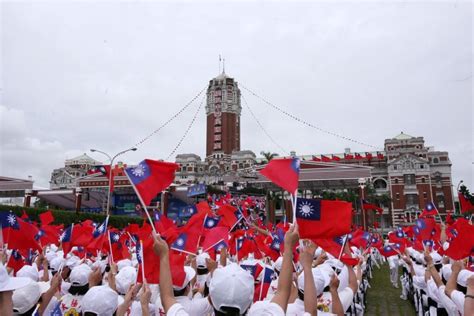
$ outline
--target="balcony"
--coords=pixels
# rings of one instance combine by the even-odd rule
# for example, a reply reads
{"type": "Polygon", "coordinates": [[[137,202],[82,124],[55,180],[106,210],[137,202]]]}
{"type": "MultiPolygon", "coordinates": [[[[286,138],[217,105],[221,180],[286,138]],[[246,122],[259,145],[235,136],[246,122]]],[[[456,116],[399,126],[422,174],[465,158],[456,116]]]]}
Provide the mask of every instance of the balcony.
{"type": "Polygon", "coordinates": [[[418,192],[416,184],[405,184],[404,187],[404,195],[413,194],[418,194],[418,192]]]}

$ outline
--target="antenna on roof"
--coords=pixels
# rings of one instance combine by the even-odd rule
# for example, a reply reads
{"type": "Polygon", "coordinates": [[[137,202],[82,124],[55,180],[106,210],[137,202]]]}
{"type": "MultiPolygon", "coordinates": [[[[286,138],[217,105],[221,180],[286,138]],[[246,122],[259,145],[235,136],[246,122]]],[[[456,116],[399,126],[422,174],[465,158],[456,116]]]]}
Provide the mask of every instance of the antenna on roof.
{"type": "Polygon", "coordinates": [[[221,70],[220,71],[221,67],[221,60],[222,62],[221,54],[219,54],[219,69],[218,74],[220,74],[221,70]]]}
{"type": "Polygon", "coordinates": [[[223,69],[222,73],[225,74],[225,58],[223,58],[223,69]]]}

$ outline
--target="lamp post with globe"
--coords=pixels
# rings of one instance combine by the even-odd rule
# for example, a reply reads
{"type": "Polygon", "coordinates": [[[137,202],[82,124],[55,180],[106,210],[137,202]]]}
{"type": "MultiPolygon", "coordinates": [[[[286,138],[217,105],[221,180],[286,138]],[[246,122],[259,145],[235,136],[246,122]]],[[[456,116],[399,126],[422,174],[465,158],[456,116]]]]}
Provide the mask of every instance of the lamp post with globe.
{"type": "Polygon", "coordinates": [[[111,157],[110,155],[103,151],[95,149],[90,149],[91,152],[95,152],[100,153],[104,155],[109,159],[110,163],[110,169],[108,183],[108,190],[107,199],[106,214],[108,217],[109,213],[110,204],[111,190],[112,172],[113,164],[114,160],[119,156],[127,152],[131,151],[135,151],[137,150],[136,146],[128,149],[119,152],[113,156],[111,157]]]}

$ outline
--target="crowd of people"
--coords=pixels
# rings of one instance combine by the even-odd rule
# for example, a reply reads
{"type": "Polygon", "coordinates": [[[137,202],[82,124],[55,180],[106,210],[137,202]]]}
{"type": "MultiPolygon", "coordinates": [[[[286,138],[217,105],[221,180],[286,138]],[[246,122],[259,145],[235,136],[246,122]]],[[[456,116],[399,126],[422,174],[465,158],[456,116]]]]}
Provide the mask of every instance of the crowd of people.
{"type": "MultiPolygon", "coordinates": [[[[196,208],[196,212],[184,227],[175,227],[165,216],[156,214],[151,225],[145,220],[141,227],[132,224],[121,230],[114,229],[107,223],[77,223],[65,228],[52,225],[53,218],[44,216],[39,224],[11,214],[0,214],[3,226],[0,273],[0,315],[98,315],[365,315],[367,303],[366,296],[374,268],[387,263],[390,269],[390,279],[394,287],[401,285],[401,299],[412,301],[418,315],[474,315],[474,278],[473,265],[465,260],[456,260],[449,256],[457,246],[456,236],[464,237],[461,225],[473,225],[463,218],[456,229],[447,232],[444,223],[438,233],[436,221],[432,218],[422,224],[391,232],[386,240],[379,234],[354,227],[350,233],[340,238],[316,239],[301,238],[298,224],[280,223],[276,225],[266,225],[260,215],[262,201],[257,199],[238,200],[228,197],[227,201],[204,201],[196,208]],[[444,243],[443,248],[425,245],[422,229],[429,229],[430,238],[439,238],[444,243]],[[53,238],[62,233],[58,242],[53,238]],[[196,248],[188,248],[191,241],[196,248]],[[403,273],[399,279],[400,265],[403,273]],[[215,237],[223,233],[224,238],[215,237]]],[[[463,241],[474,247],[472,237],[463,241]]]]}
{"type": "MultiPolygon", "coordinates": [[[[182,277],[170,268],[170,250],[168,244],[158,235],[154,235],[153,250],[159,258],[155,268],[159,270],[159,284],[136,283],[139,263],[135,252],[131,258],[112,263],[105,257],[100,260],[96,258],[82,259],[72,254],[64,255],[61,249],[53,245],[46,247],[45,254],[40,254],[32,265],[25,265],[17,271],[15,277],[11,276],[12,271],[3,264],[0,268],[0,315],[91,315],[244,315],[342,315],[347,314],[358,315],[363,313],[365,302],[364,298],[368,283],[367,279],[375,252],[362,255],[356,266],[344,264],[308,240],[300,242],[296,224],[284,234],[284,253],[273,262],[268,257],[261,260],[254,259],[251,254],[239,262],[223,248],[216,262],[204,251],[195,257],[188,256],[182,277]],[[263,291],[258,285],[264,282],[265,268],[255,277],[244,267],[253,266],[268,267],[268,271],[272,271],[270,283],[264,297],[255,291],[263,291]],[[300,249],[298,262],[293,262],[293,250],[296,246],[300,249]]],[[[7,250],[3,255],[3,263],[13,253],[7,250]]]]}
{"type": "MultiPolygon", "coordinates": [[[[446,239],[446,226],[442,224],[441,238],[445,243],[437,250],[426,248],[422,251],[408,246],[404,252],[393,255],[387,258],[390,269],[390,280],[394,288],[401,288],[401,299],[411,301],[418,315],[441,316],[474,315],[474,264],[470,259],[454,260],[442,253],[450,246],[446,239]],[[399,278],[399,271],[403,272],[399,278]]],[[[472,242],[474,235],[463,241],[469,245],[474,246],[472,242]]]]}

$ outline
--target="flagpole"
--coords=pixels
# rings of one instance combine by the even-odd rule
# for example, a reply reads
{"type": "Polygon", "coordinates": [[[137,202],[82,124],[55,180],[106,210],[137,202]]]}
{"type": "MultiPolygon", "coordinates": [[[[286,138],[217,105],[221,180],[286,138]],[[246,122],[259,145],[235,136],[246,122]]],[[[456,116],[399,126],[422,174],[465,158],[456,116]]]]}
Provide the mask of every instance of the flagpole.
{"type": "Polygon", "coordinates": [[[263,284],[265,280],[265,278],[266,264],[264,267],[263,274],[262,278],[260,282],[260,286],[259,301],[263,300],[262,299],[263,284]]]}
{"type": "Polygon", "coordinates": [[[153,232],[157,235],[159,235],[156,230],[152,219],[143,200],[141,196],[134,185],[127,172],[124,172],[124,173],[127,177],[137,196],[144,209],[148,219],[151,225],[153,232]]]}
{"type": "Polygon", "coordinates": [[[110,234],[110,232],[111,231],[107,230],[108,239],[110,254],[111,263],[114,263],[114,261],[112,249],[110,234]]]}
{"type": "Polygon", "coordinates": [[[290,193],[290,195],[292,199],[293,212],[292,216],[293,218],[292,220],[293,224],[296,223],[296,211],[297,199],[298,189],[296,189],[294,194],[292,197],[290,193]]]}
{"type": "Polygon", "coordinates": [[[444,224],[444,223],[440,214],[435,204],[433,203],[435,202],[431,202],[433,206],[434,206],[438,216],[439,216],[439,218],[442,224],[444,224]]]}
{"type": "Polygon", "coordinates": [[[143,244],[141,239],[140,241],[140,250],[141,254],[140,255],[141,259],[142,273],[142,279],[143,283],[146,283],[145,274],[144,260],[143,251],[143,244]]]}
{"type": "Polygon", "coordinates": [[[340,260],[342,256],[346,243],[348,238],[347,239],[347,235],[348,234],[344,235],[343,239],[344,237],[344,240],[343,245],[342,245],[340,253],[338,257],[338,260],[340,260]]]}

